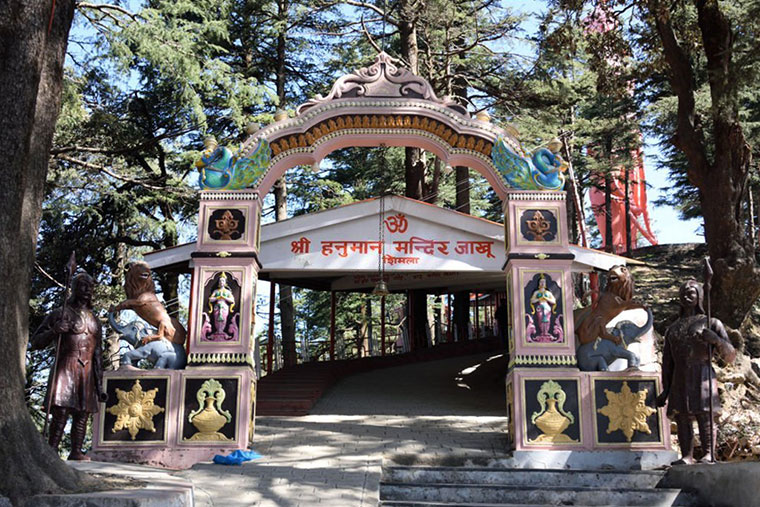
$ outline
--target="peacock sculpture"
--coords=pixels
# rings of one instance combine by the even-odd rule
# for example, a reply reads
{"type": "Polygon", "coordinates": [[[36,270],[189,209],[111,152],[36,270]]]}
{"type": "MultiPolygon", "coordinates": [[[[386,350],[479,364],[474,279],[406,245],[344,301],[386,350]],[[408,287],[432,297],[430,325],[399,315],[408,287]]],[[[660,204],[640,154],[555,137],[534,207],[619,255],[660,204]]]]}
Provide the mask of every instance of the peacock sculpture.
{"type": "Polygon", "coordinates": [[[545,147],[538,148],[531,153],[526,153],[520,144],[500,135],[495,143],[491,153],[493,164],[510,187],[523,190],[561,190],[564,185],[565,179],[564,173],[567,169],[567,164],[558,153],[562,145],[558,139],[553,140],[545,147]]]}
{"type": "Polygon", "coordinates": [[[204,140],[205,149],[200,159],[196,163],[196,167],[200,170],[199,183],[202,190],[236,190],[255,187],[259,180],[267,171],[271,156],[270,146],[266,139],[261,138],[253,151],[247,156],[241,156],[242,150],[235,154],[227,147],[219,146],[216,140],[211,136],[204,140]]]}

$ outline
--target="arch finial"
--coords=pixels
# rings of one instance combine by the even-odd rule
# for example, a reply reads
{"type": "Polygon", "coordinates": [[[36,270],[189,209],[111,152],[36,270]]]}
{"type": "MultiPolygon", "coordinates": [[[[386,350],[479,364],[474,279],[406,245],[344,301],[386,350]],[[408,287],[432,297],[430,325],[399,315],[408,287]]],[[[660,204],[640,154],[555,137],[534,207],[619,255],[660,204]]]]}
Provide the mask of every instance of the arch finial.
{"type": "Polygon", "coordinates": [[[399,65],[399,61],[383,51],[378,54],[373,64],[341,77],[335,82],[329,94],[324,97],[318,95],[298,107],[296,111],[298,116],[315,106],[338,99],[347,98],[411,98],[427,100],[451,109],[469,118],[466,108],[449,97],[438,98],[429,82],[399,65]]]}

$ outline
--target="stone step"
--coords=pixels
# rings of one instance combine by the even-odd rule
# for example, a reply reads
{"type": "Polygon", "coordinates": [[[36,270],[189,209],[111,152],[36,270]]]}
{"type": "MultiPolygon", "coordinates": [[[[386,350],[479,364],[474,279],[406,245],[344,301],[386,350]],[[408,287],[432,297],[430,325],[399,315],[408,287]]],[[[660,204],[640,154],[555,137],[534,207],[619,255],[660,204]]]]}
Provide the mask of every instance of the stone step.
{"type": "Polygon", "coordinates": [[[322,395],[324,391],[323,389],[306,388],[298,388],[295,387],[291,388],[279,388],[275,389],[259,390],[257,397],[258,400],[267,399],[294,398],[318,398],[322,395]]]}
{"type": "MultiPolygon", "coordinates": [[[[519,507],[535,507],[535,504],[515,503],[464,503],[458,502],[454,504],[446,502],[426,502],[404,501],[388,501],[390,502],[380,501],[377,507],[453,507],[454,505],[457,507],[519,507]]],[[[577,507],[592,507],[578,504],[573,504],[577,507]]],[[[597,507],[601,506],[593,506],[597,507]]]]}
{"type": "Polygon", "coordinates": [[[665,472],[651,471],[619,472],[615,471],[589,471],[538,469],[512,469],[481,467],[451,467],[385,466],[383,470],[383,481],[395,483],[437,483],[486,484],[538,487],[542,486],[559,487],[589,487],[637,489],[654,488],[663,478],[665,472]]]}
{"type": "Polygon", "coordinates": [[[289,415],[281,413],[284,411],[289,413],[292,412],[307,412],[314,404],[316,400],[314,399],[289,399],[287,400],[257,400],[256,411],[257,415],[289,415]]]}
{"type": "Polygon", "coordinates": [[[269,379],[267,377],[259,383],[263,385],[271,386],[297,384],[302,385],[313,384],[323,384],[330,383],[332,379],[326,376],[283,376],[269,379]]]}
{"type": "Polygon", "coordinates": [[[571,505],[587,505],[591,506],[610,505],[644,506],[695,505],[695,497],[676,489],[624,489],[581,487],[548,487],[510,486],[490,484],[475,485],[471,484],[433,483],[395,483],[380,481],[380,501],[388,503],[401,501],[463,505],[468,503],[484,504],[571,505]]]}

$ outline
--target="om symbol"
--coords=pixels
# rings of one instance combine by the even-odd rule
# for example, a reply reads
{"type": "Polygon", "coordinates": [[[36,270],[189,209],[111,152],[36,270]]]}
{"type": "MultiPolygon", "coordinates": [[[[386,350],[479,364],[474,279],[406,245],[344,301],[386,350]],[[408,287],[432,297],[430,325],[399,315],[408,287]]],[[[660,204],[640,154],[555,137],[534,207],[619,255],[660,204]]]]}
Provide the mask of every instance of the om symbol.
{"type": "Polygon", "coordinates": [[[391,216],[385,219],[384,222],[387,228],[390,233],[397,233],[395,232],[403,233],[407,231],[408,227],[408,222],[404,214],[398,213],[397,215],[391,216]]]}

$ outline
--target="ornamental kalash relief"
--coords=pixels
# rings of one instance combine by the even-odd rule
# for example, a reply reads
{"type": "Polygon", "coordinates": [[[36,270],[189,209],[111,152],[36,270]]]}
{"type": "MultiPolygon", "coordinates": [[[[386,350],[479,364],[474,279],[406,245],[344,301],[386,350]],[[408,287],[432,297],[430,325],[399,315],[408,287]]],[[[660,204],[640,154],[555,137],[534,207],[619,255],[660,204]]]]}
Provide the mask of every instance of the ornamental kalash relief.
{"type": "Polygon", "coordinates": [[[222,407],[227,395],[221,383],[215,379],[208,379],[203,382],[196,394],[198,408],[189,413],[187,420],[198,430],[187,440],[194,441],[229,441],[234,439],[218,431],[233,420],[231,413],[222,407]]]}

